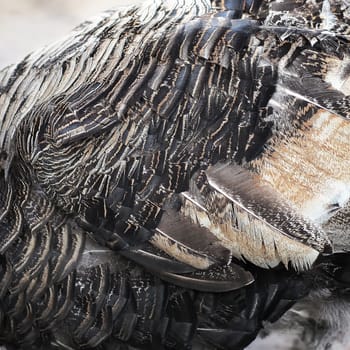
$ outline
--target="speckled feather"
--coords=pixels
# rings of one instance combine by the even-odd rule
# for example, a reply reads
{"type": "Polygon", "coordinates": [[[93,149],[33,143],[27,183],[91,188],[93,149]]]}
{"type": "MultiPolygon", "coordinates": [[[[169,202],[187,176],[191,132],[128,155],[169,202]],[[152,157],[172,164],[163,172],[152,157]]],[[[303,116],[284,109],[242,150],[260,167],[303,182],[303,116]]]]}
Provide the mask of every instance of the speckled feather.
{"type": "Polygon", "coordinates": [[[157,0],[122,12],[110,11],[93,21],[84,23],[62,41],[30,55],[17,65],[8,67],[0,73],[0,122],[1,176],[0,181],[1,227],[0,340],[23,349],[58,348],[182,349],[198,348],[219,349],[244,347],[255,337],[264,320],[275,320],[311,287],[310,278],[277,267],[281,263],[299,270],[310,269],[319,254],[330,252],[331,244],[326,231],[334,218],[346,216],[350,181],[347,173],[349,146],[346,141],[349,134],[349,7],[339,1],[167,1],[157,0]],[[303,149],[308,148],[323,159],[317,164],[303,149]],[[321,180],[312,182],[316,169],[321,180]],[[278,268],[270,271],[256,266],[278,268]],[[332,195],[325,192],[330,186],[332,195]]]}

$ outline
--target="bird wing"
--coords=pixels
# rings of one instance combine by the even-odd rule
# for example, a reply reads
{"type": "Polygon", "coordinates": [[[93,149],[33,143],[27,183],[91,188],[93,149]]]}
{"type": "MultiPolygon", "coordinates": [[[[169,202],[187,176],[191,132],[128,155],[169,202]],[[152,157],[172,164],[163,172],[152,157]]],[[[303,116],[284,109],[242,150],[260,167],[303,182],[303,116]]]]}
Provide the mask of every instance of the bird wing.
{"type": "MultiPolygon", "coordinates": [[[[303,129],[305,120],[295,127],[300,104],[291,105],[292,98],[346,120],[346,101],[338,90],[330,91],[326,102],[318,86],[331,88],[326,78],[308,68],[307,60],[315,54],[331,56],[336,44],[339,49],[332,57],[338,57],[345,50],[347,37],[342,34],[332,36],[321,31],[260,24],[252,19],[234,20],[215,11],[201,15],[190,8],[182,16],[182,24],[175,20],[179,14],[166,13],[168,21],[151,7],[147,14],[135,11],[120,17],[121,28],[99,38],[101,44],[94,52],[99,58],[108,47],[109,57],[102,61],[106,65],[97,82],[91,78],[91,71],[86,77],[50,99],[38,103],[21,122],[16,137],[17,152],[29,165],[39,184],[57,206],[69,215],[75,215],[80,226],[90,231],[99,243],[119,251],[138,262],[161,273],[166,266],[172,271],[188,273],[189,268],[178,262],[205,270],[215,266],[230,263],[232,254],[262,266],[275,266],[281,261],[302,269],[310,266],[320,252],[328,249],[330,243],[320,227],[314,225],[311,217],[303,216],[302,205],[287,193],[267,178],[267,163],[276,156],[277,145],[283,144],[289,127],[292,132],[303,129]],[[215,176],[208,182],[216,202],[222,194],[229,203],[231,216],[224,224],[235,227],[230,245],[216,230],[215,215],[206,218],[208,225],[186,218],[184,202],[191,185],[203,171],[212,175],[220,161],[230,165],[246,163],[244,168],[233,168],[235,178],[225,183],[227,176],[215,176]],[[246,221],[250,222],[251,232],[270,242],[270,252],[259,261],[254,244],[242,255],[233,249],[240,234],[248,235],[246,221]],[[302,248],[297,256],[280,252],[289,240],[302,248]],[[268,238],[267,227],[288,239],[279,245],[268,238]],[[244,177],[245,171],[256,171],[258,182],[253,175],[242,188],[236,178],[244,177]],[[207,250],[198,244],[198,236],[207,238],[213,248],[207,250]],[[246,216],[236,225],[232,224],[234,213],[240,210],[246,216]],[[172,221],[166,222],[175,213],[177,230],[171,230],[172,221]],[[256,190],[248,194],[245,202],[243,189],[251,186],[256,190]],[[265,208],[276,214],[263,216],[260,208],[265,208]],[[180,235],[181,230],[193,238],[186,241],[180,235]],[[270,189],[261,191],[264,186],[270,189]]],[[[240,285],[252,282],[251,276],[246,274],[240,285]]],[[[280,173],[281,178],[289,170],[286,166],[280,173]]],[[[260,246],[263,239],[256,239],[260,246]]]]}
{"type": "Polygon", "coordinates": [[[163,6],[160,1],[153,1],[150,5],[120,13],[111,12],[94,22],[86,23],[71,36],[60,43],[29,56],[20,65],[9,67],[0,74],[0,114],[1,174],[0,178],[1,228],[1,274],[0,290],[7,321],[2,332],[13,340],[14,329],[20,333],[20,342],[31,345],[49,329],[58,345],[94,347],[110,337],[135,344],[154,344],[159,340],[187,348],[195,336],[216,347],[243,346],[255,335],[263,319],[274,320],[297,299],[307,292],[298,288],[298,274],[254,268],[249,262],[271,268],[280,262],[300,269],[310,267],[317,254],[330,247],[321,227],[345,207],[348,200],[348,118],[344,96],[348,96],[347,35],[337,27],[333,35],[313,27],[312,21],[304,28],[290,28],[285,21],[288,17],[298,24],[300,9],[299,2],[268,1],[254,8],[255,1],[223,3],[224,11],[212,11],[209,2],[171,2],[163,6]],[[300,247],[298,259],[282,254],[288,244],[300,247]],[[237,3],[243,3],[246,19],[234,20],[237,3]],[[203,291],[228,293],[195,293],[177,286],[203,291]],[[157,276],[175,285],[162,282],[157,276]]]}

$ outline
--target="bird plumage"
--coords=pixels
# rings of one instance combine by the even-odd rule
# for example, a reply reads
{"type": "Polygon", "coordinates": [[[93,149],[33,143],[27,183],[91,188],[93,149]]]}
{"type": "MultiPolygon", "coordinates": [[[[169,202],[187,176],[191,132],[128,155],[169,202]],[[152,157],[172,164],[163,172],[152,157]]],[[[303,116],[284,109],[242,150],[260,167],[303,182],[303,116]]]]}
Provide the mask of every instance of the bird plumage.
{"type": "Polygon", "coordinates": [[[189,348],[205,344],[210,348],[241,348],[255,337],[264,320],[275,320],[296,300],[306,295],[323,266],[331,264],[323,255],[332,253],[327,228],[332,218],[345,213],[349,197],[348,158],[349,112],[348,89],[349,7],[341,1],[156,1],[120,12],[110,11],[94,21],[85,22],[62,41],[28,56],[18,65],[8,67],[0,73],[0,147],[2,151],[0,194],[2,280],[1,293],[4,341],[27,349],[50,345],[67,349],[117,346],[141,348],[189,348]],[[287,272],[279,264],[299,270],[311,270],[302,274],[287,272]],[[321,268],[312,267],[319,256],[321,268]]]}

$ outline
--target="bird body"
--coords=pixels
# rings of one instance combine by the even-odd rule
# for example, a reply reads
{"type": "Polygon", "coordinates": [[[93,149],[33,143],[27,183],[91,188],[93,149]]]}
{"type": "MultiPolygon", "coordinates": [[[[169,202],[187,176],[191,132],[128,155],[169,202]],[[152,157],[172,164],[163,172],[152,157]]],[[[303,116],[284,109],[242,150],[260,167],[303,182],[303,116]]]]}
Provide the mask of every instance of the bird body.
{"type": "Polygon", "coordinates": [[[2,280],[0,286],[3,320],[2,337],[6,343],[34,349],[50,345],[63,349],[124,347],[147,348],[242,348],[255,337],[264,320],[275,320],[296,300],[307,294],[316,276],[324,275],[324,267],[315,268],[317,259],[327,266],[336,266],[338,260],[326,260],[332,249],[327,227],[336,216],[345,215],[350,193],[348,168],[349,104],[348,52],[349,44],[349,8],[339,1],[223,1],[157,0],[122,12],[110,11],[94,21],[86,22],[61,41],[28,56],[18,65],[8,67],[0,73],[0,136],[1,162],[0,197],[2,280]]]}

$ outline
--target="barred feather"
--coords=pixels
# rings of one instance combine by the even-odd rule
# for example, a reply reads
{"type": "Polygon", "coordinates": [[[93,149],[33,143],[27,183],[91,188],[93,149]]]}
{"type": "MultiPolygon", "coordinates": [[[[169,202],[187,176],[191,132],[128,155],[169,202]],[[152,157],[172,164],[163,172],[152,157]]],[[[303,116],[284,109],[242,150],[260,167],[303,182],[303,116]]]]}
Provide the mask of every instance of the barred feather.
{"type": "MultiPolygon", "coordinates": [[[[94,21],[86,22],[61,41],[27,56],[23,61],[0,72],[0,341],[24,349],[56,348],[67,349],[191,349],[241,349],[253,340],[265,320],[274,321],[297,300],[319,286],[312,283],[332,265],[342,268],[343,260],[333,260],[328,228],[340,224],[346,228],[350,194],[349,163],[349,30],[350,16],[348,3],[336,0],[312,1],[307,0],[263,1],[156,0],[122,11],[109,11],[94,21]],[[306,272],[286,271],[290,267],[306,272]]],[[[337,286],[345,281],[330,277],[327,285],[337,286]]]]}

